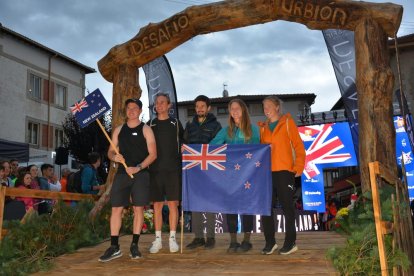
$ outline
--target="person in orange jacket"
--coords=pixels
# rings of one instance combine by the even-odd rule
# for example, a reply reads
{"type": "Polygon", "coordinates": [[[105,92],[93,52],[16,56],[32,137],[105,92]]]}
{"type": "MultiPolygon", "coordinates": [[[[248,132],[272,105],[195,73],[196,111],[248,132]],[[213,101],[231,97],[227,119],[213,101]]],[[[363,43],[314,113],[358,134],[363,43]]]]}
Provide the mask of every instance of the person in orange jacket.
{"type": "Polygon", "coordinates": [[[296,243],[295,214],[295,207],[293,197],[294,193],[295,177],[300,177],[304,168],[306,153],[296,125],[290,114],[282,114],[282,103],[280,99],[275,96],[268,96],[263,101],[263,107],[266,118],[266,122],[259,122],[261,139],[261,143],[271,145],[271,163],[273,191],[271,216],[261,216],[262,227],[266,242],[262,254],[270,255],[278,248],[275,237],[275,227],[273,207],[278,197],[285,217],[285,221],[286,235],[283,247],[279,251],[280,254],[285,255],[290,254],[298,250],[296,243]]]}

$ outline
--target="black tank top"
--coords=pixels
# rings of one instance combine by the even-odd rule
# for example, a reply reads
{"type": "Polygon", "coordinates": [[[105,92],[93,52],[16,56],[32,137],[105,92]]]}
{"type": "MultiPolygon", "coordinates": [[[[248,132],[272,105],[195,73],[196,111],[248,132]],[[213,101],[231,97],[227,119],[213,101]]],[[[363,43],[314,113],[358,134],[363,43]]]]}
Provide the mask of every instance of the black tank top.
{"type": "MultiPolygon", "coordinates": [[[[133,128],[129,128],[126,122],[122,127],[118,137],[119,149],[120,154],[122,154],[128,167],[136,166],[139,164],[149,155],[146,140],[143,134],[143,128],[145,124],[142,121],[137,127],[133,128]]],[[[125,173],[125,169],[121,164],[118,168],[118,172],[125,173]]]]}

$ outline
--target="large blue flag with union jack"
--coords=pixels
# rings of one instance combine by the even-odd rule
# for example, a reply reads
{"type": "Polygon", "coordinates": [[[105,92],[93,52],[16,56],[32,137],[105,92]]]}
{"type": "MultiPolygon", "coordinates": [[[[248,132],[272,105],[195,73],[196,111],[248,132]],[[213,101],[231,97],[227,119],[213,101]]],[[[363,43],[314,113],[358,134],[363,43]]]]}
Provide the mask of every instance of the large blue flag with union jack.
{"type": "Polygon", "coordinates": [[[299,127],[298,129],[306,150],[305,168],[302,175],[302,194],[304,210],[314,210],[320,212],[325,212],[325,205],[324,180],[323,169],[328,168],[333,168],[357,165],[357,160],[351,135],[349,125],[345,122],[339,123],[332,123],[299,127]]]}
{"type": "Polygon", "coordinates": [[[189,145],[183,145],[182,164],[183,180],[182,199],[183,209],[186,211],[193,211],[232,214],[251,214],[270,215],[271,206],[272,188],[270,160],[270,146],[261,144],[214,145],[204,144],[193,144],[189,145]]]}
{"type": "Polygon", "coordinates": [[[93,122],[105,113],[110,110],[110,107],[99,89],[96,89],[78,102],[77,102],[72,106],[70,108],[72,113],[75,117],[77,121],[81,128],[83,128],[93,122]]]}

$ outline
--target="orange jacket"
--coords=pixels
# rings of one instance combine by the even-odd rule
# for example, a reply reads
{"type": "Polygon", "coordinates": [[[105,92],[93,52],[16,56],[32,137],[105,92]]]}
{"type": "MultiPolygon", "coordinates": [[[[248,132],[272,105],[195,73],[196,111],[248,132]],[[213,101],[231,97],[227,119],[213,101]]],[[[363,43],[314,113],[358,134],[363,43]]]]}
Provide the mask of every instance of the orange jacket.
{"type": "Polygon", "coordinates": [[[260,122],[258,124],[260,128],[261,143],[266,144],[271,144],[271,155],[272,171],[278,171],[287,170],[295,173],[302,173],[304,168],[306,154],[302,140],[300,137],[296,124],[289,113],[282,116],[273,132],[271,132],[268,126],[268,123],[260,122]],[[295,152],[295,162],[293,159],[292,147],[295,152]]]}

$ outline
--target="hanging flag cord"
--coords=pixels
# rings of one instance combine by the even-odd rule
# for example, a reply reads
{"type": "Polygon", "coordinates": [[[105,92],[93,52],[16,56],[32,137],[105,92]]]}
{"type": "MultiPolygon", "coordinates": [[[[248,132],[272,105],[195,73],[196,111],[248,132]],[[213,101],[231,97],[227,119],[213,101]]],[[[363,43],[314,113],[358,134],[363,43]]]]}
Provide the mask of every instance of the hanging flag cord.
{"type": "MultiPolygon", "coordinates": [[[[394,41],[395,48],[396,54],[396,61],[398,76],[399,85],[400,93],[400,98],[401,103],[403,103],[403,93],[402,82],[400,66],[399,53],[397,38],[397,33],[395,33],[394,36],[395,36],[394,41]]],[[[403,116],[402,115],[404,122],[404,126],[406,123],[406,119],[404,115],[405,115],[405,109],[404,104],[400,104],[402,109],[401,112],[403,116]]]]}
{"type": "MultiPolygon", "coordinates": [[[[400,99],[401,103],[405,102],[403,100],[404,94],[403,96],[402,82],[399,57],[399,52],[397,39],[397,35],[395,32],[395,37],[394,42],[396,54],[396,60],[398,76],[399,85],[400,93],[400,99]]],[[[407,183],[407,175],[406,177],[404,158],[404,153],[402,150],[401,154],[402,158],[401,157],[401,161],[403,176],[402,176],[406,184],[407,183]]],[[[404,104],[401,104],[400,108],[402,108],[401,112],[402,114],[404,125],[405,127],[406,125],[405,106],[404,104]]]]}

